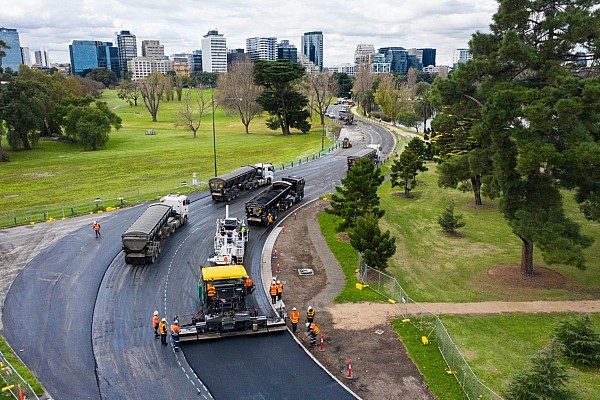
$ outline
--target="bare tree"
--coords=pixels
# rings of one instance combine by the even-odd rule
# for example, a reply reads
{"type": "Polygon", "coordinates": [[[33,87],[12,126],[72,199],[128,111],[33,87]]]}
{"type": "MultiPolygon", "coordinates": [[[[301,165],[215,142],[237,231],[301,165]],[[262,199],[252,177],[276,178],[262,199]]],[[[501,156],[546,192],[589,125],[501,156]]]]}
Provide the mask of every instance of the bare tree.
{"type": "Polygon", "coordinates": [[[417,71],[416,69],[411,67],[408,71],[407,78],[407,87],[409,92],[410,99],[414,99],[416,97],[417,87],[417,71]]]}
{"type": "Polygon", "coordinates": [[[369,112],[368,105],[371,103],[370,98],[372,98],[373,93],[373,89],[374,77],[370,70],[368,66],[361,65],[356,75],[352,91],[359,105],[363,106],[363,112],[365,116],[369,112]]]}
{"type": "Polygon", "coordinates": [[[190,78],[179,75],[175,76],[175,90],[177,94],[177,100],[181,102],[182,98],[183,88],[186,80],[190,80],[188,79],[190,78]]]}
{"type": "Polygon", "coordinates": [[[200,90],[191,90],[187,91],[182,105],[177,112],[179,117],[177,125],[182,126],[192,131],[195,139],[197,136],[197,132],[201,124],[203,116],[204,116],[211,103],[208,99],[205,99],[204,92],[201,88],[200,90]]]}
{"type": "Polygon", "coordinates": [[[324,125],[325,121],[325,109],[330,105],[333,98],[339,91],[339,85],[337,80],[330,72],[322,72],[315,74],[307,74],[302,84],[302,90],[309,99],[309,107],[320,116],[321,125],[324,125]]]}
{"type": "Polygon", "coordinates": [[[152,117],[153,122],[157,122],[157,115],[160,103],[163,97],[166,85],[166,78],[160,72],[154,72],[144,79],[140,81],[139,85],[141,94],[145,105],[152,117]]]}
{"type": "Polygon", "coordinates": [[[254,64],[250,61],[234,62],[225,74],[221,74],[218,79],[218,90],[216,94],[216,101],[226,109],[238,113],[248,135],[249,132],[249,124],[255,116],[259,115],[262,110],[260,104],[256,101],[264,89],[254,83],[254,64]]]}
{"type": "Polygon", "coordinates": [[[120,84],[120,88],[118,92],[118,96],[119,98],[128,102],[130,106],[137,106],[137,101],[141,95],[138,83],[134,81],[125,81],[120,84]]]}
{"type": "Polygon", "coordinates": [[[164,90],[166,102],[167,101],[173,101],[174,99],[174,88],[173,77],[169,75],[165,75],[165,92],[164,90]]]}

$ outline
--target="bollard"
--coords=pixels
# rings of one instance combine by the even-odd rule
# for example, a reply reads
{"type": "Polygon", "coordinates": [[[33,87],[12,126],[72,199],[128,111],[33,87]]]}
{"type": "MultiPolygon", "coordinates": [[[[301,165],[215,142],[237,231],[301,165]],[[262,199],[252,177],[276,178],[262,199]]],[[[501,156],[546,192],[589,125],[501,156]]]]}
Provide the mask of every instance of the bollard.
{"type": "Polygon", "coordinates": [[[282,233],[286,234],[284,233],[286,233],[285,228],[285,224],[282,224],[282,233]]]}
{"type": "Polygon", "coordinates": [[[281,272],[280,267],[280,263],[278,260],[277,265],[277,273],[279,274],[281,272]]]}
{"type": "Polygon", "coordinates": [[[294,212],[294,220],[298,219],[297,218],[297,215],[295,210],[294,212]]]}
{"type": "Polygon", "coordinates": [[[347,378],[350,379],[352,379],[353,375],[352,377],[352,359],[349,360],[348,369],[347,378]]]}
{"type": "Polygon", "coordinates": [[[319,351],[323,352],[324,350],[324,334],[322,334],[321,337],[321,339],[319,351]]]}
{"type": "Polygon", "coordinates": [[[275,246],[273,253],[273,258],[276,259],[278,258],[277,252],[277,248],[275,246]]]}

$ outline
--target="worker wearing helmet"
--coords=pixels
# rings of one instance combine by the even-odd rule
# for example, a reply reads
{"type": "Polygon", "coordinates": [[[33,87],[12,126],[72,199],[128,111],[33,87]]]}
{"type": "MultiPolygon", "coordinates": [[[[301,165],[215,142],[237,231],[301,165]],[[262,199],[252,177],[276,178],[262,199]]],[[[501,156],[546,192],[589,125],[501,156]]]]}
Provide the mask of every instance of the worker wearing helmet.
{"type": "Polygon", "coordinates": [[[172,346],[176,352],[180,350],[179,339],[179,335],[181,330],[179,326],[179,323],[177,319],[175,319],[170,327],[171,337],[171,342],[172,346]]]}
{"type": "Polygon", "coordinates": [[[99,223],[96,221],[94,221],[93,224],[93,229],[95,233],[95,237],[97,238],[101,237],[100,228],[101,228],[99,223]]]}
{"type": "Polygon", "coordinates": [[[290,315],[290,319],[292,326],[292,330],[295,334],[297,331],[297,326],[300,318],[300,314],[297,310],[296,307],[293,307],[290,315]]]}
{"type": "Polygon", "coordinates": [[[306,320],[308,324],[313,323],[315,315],[315,310],[311,307],[313,306],[309,306],[307,312],[307,316],[306,320]]]}
{"type": "Polygon", "coordinates": [[[161,345],[166,346],[167,344],[167,335],[168,331],[167,322],[166,318],[162,318],[162,319],[159,325],[159,331],[161,338],[161,345]]]}
{"type": "Polygon", "coordinates": [[[246,276],[244,283],[244,284],[246,288],[246,292],[248,295],[252,293],[254,289],[254,287],[252,279],[248,276],[246,276]]]}
{"type": "Polygon", "coordinates": [[[277,299],[278,301],[282,300],[283,285],[282,285],[281,281],[278,280],[277,283],[277,299]]]}
{"type": "Polygon", "coordinates": [[[158,332],[159,325],[160,323],[159,312],[156,310],[153,315],[152,324],[154,330],[154,334],[155,338],[158,338],[160,336],[158,332]]]}
{"type": "Polygon", "coordinates": [[[277,299],[277,295],[278,291],[277,285],[275,281],[272,281],[270,288],[270,292],[272,303],[272,304],[276,304],[277,299]]]}
{"type": "Polygon", "coordinates": [[[321,332],[319,328],[313,323],[308,323],[306,324],[310,333],[310,342],[312,346],[316,345],[316,341],[317,335],[321,332]]]}

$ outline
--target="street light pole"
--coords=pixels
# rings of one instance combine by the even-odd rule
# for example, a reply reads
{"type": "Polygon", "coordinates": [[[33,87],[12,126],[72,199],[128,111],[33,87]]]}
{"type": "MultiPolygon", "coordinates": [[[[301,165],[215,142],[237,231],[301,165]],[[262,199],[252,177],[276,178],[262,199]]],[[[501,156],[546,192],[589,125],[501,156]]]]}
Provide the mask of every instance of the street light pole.
{"type": "Polygon", "coordinates": [[[216,144],[216,140],[215,119],[215,115],[214,98],[214,94],[211,94],[212,116],[212,120],[213,140],[213,144],[214,166],[214,177],[217,177],[217,161],[216,144]]]}
{"type": "Polygon", "coordinates": [[[325,123],[323,123],[322,140],[322,146],[321,151],[324,151],[324,147],[325,131],[325,123]]]}

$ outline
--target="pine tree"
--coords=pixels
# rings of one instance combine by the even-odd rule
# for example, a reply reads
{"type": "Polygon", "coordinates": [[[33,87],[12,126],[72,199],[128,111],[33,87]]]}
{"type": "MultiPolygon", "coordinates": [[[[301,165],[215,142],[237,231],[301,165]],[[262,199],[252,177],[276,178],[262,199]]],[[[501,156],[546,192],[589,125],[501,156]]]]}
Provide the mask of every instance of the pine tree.
{"type": "Polygon", "coordinates": [[[455,230],[465,226],[465,222],[462,220],[463,216],[462,214],[458,215],[454,215],[454,211],[455,207],[454,200],[449,206],[448,206],[440,217],[438,217],[437,221],[444,231],[449,232],[454,232],[455,230]]]}
{"type": "Polygon", "coordinates": [[[600,366],[600,335],[592,329],[592,323],[588,315],[584,317],[578,318],[574,321],[563,321],[555,330],[554,339],[562,356],[580,366],[600,366]]]}
{"type": "Polygon", "coordinates": [[[404,188],[405,196],[408,196],[410,191],[416,186],[416,177],[418,172],[427,170],[424,159],[411,148],[406,147],[400,155],[399,159],[395,160],[391,168],[390,178],[392,187],[398,186],[404,188]]]}
{"type": "Polygon", "coordinates": [[[377,217],[370,212],[364,216],[359,217],[356,222],[356,225],[353,231],[349,232],[350,243],[358,251],[363,253],[363,259],[368,266],[376,269],[383,270],[387,267],[387,263],[390,257],[396,253],[395,238],[391,236],[389,230],[382,232],[379,226],[377,217]]]}

